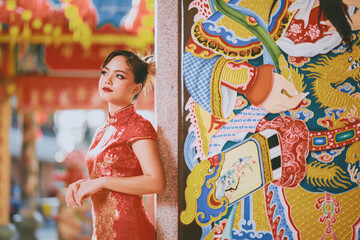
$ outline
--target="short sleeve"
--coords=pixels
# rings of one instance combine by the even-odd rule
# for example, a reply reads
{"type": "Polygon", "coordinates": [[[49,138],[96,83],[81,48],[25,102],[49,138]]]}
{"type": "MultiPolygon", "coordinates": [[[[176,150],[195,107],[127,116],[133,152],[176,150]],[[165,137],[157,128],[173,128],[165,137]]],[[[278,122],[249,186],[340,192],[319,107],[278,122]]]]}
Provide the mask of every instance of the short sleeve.
{"type": "Polygon", "coordinates": [[[129,147],[131,147],[131,146],[135,141],[143,139],[152,139],[156,141],[157,141],[157,134],[154,128],[151,123],[147,120],[146,119],[142,119],[131,126],[128,133],[128,138],[127,142],[129,147]]]}

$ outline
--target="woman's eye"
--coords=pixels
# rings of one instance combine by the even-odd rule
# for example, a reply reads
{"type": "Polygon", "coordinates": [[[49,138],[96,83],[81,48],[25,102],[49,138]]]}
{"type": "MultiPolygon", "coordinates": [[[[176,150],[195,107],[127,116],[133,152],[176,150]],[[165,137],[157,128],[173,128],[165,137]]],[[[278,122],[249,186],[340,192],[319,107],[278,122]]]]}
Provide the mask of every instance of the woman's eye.
{"type": "Polygon", "coordinates": [[[102,70],[101,73],[101,75],[106,75],[108,73],[106,71],[102,70]]]}
{"type": "Polygon", "coordinates": [[[124,77],[120,74],[116,74],[116,78],[123,79],[124,77]]]}

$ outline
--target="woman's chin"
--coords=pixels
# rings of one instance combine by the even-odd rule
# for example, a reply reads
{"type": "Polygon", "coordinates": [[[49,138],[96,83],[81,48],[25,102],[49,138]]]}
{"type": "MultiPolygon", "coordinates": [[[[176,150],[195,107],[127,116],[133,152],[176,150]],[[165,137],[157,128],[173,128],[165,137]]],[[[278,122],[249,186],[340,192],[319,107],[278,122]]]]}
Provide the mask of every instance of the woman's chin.
{"type": "Polygon", "coordinates": [[[108,94],[100,92],[100,94],[99,95],[101,100],[106,101],[106,102],[111,101],[111,98],[108,94]]]}

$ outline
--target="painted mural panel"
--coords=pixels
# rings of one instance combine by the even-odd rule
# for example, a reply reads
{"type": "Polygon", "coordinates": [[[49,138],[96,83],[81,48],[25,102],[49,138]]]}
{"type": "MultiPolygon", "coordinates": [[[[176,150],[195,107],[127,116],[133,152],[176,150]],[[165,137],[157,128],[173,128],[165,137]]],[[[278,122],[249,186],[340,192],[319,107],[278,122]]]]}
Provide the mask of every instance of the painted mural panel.
{"type": "MultiPolygon", "coordinates": [[[[360,85],[360,11],[360,1],[344,0],[229,0],[191,0],[182,2],[185,20],[183,41],[184,45],[182,62],[184,86],[184,123],[186,130],[184,136],[184,172],[188,172],[182,198],[184,203],[180,213],[181,231],[199,231],[197,239],[360,239],[360,85]]],[[[185,236],[191,234],[179,233],[185,236]]]]}

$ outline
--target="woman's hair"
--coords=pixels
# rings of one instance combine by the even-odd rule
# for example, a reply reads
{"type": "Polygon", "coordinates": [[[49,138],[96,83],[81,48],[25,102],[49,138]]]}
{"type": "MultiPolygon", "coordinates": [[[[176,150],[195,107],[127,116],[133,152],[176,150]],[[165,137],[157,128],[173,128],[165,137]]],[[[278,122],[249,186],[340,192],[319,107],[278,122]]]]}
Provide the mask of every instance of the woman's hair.
{"type": "Polygon", "coordinates": [[[155,73],[155,64],[153,55],[149,55],[142,57],[130,51],[126,50],[115,50],[112,52],[106,57],[101,66],[102,68],[106,66],[114,57],[119,56],[124,56],[128,65],[132,71],[134,75],[134,81],[136,84],[141,83],[142,87],[138,94],[134,95],[134,100],[136,100],[141,91],[144,87],[145,85],[147,86],[153,83],[153,77],[155,73]]]}

